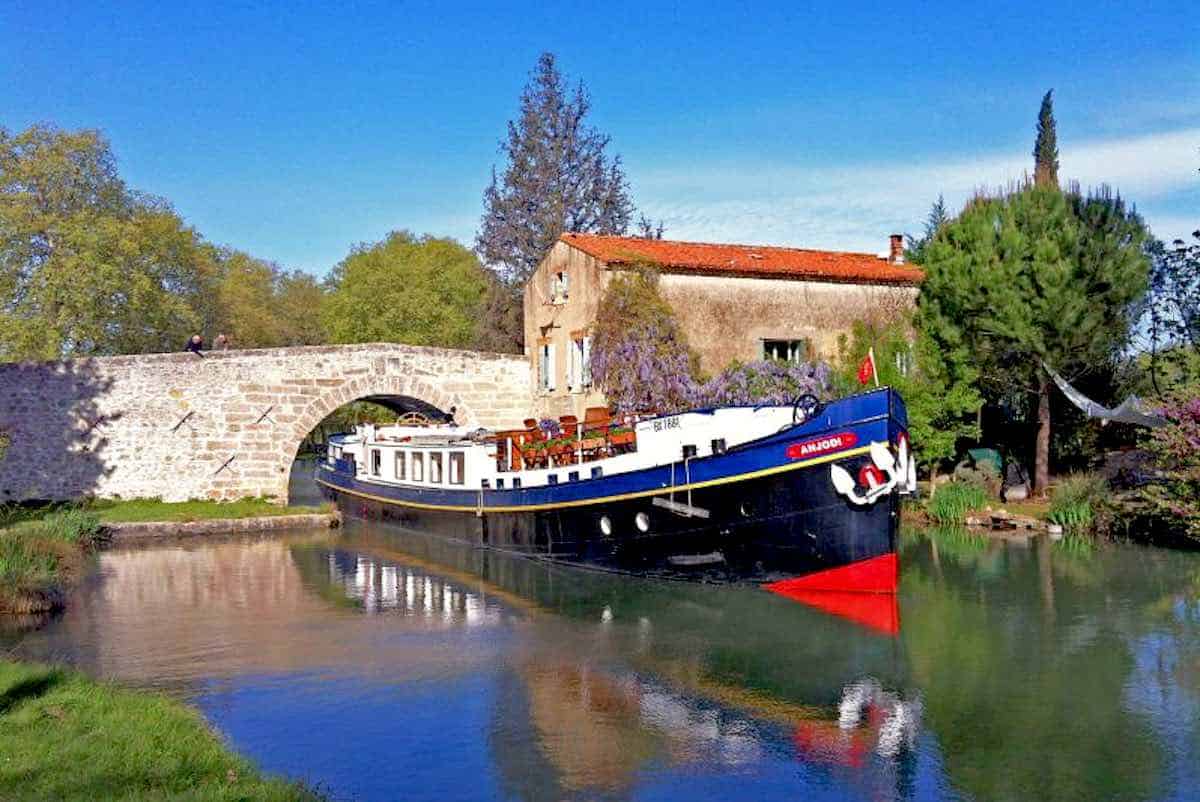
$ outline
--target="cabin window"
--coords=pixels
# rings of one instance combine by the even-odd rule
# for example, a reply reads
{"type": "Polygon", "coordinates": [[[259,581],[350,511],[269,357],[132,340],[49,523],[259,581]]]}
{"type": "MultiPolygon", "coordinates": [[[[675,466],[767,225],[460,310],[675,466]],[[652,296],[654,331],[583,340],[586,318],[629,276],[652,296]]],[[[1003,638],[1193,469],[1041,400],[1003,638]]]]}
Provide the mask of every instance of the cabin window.
{"type": "Polygon", "coordinates": [[[461,452],[453,452],[449,454],[449,480],[451,485],[464,485],[465,463],[465,454],[461,452]]]}
{"type": "Polygon", "coordinates": [[[433,483],[443,483],[443,455],[440,453],[434,453],[429,455],[429,480],[433,483]]]}
{"type": "Polygon", "coordinates": [[[381,451],[378,449],[371,449],[371,471],[372,475],[379,476],[381,473],[381,451]]]}
{"type": "Polygon", "coordinates": [[[597,479],[603,477],[603,468],[600,466],[596,466],[591,468],[591,479],[597,479]]]}
{"type": "Polygon", "coordinates": [[[803,339],[773,339],[763,341],[763,359],[774,360],[796,363],[800,363],[808,360],[810,351],[808,341],[803,339]]]}
{"type": "Polygon", "coordinates": [[[590,362],[591,350],[591,337],[578,337],[570,341],[569,377],[568,382],[570,389],[580,391],[591,386],[592,382],[590,362]]]}
{"type": "Polygon", "coordinates": [[[579,481],[579,471],[571,471],[568,475],[568,480],[571,482],[575,482],[579,481]]]}
{"type": "Polygon", "coordinates": [[[512,485],[514,489],[519,489],[522,485],[522,480],[518,477],[514,477],[513,480],[512,485]]]}
{"type": "Polygon", "coordinates": [[[554,350],[551,342],[545,342],[538,347],[539,358],[538,369],[539,387],[544,392],[553,391],[555,386],[554,376],[555,368],[554,350]]]}
{"type": "Polygon", "coordinates": [[[558,476],[554,474],[550,474],[548,477],[548,483],[551,485],[558,485],[558,476]]]}
{"type": "Polygon", "coordinates": [[[496,483],[496,489],[504,489],[505,484],[505,480],[502,478],[497,478],[496,483]]]}
{"type": "Polygon", "coordinates": [[[423,454],[415,453],[412,456],[412,481],[419,482],[424,481],[424,475],[423,454]]]}
{"type": "Polygon", "coordinates": [[[481,489],[490,489],[490,482],[487,478],[481,480],[481,489]]]}
{"type": "Polygon", "coordinates": [[[395,471],[396,479],[402,481],[406,479],[407,454],[403,451],[397,451],[395,458],[395,471]]]}
{"type": "Polygon", "coordinates": [[[569,295],[569,277],[567,271],[559,271],[551,275],[550,284],[551,303],[560,304],[567,302],[569,295]]]}

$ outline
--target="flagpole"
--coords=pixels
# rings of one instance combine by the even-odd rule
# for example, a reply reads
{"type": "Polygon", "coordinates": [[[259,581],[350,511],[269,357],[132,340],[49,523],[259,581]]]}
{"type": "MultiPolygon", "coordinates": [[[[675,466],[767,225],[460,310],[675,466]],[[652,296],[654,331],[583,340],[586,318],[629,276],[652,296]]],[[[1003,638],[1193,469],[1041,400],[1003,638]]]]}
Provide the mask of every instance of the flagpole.
{"type": "Polygon", "coordinates": [[[878,375],[873,351],[873,347],[869,347],[869,357],[871,365],[872,374],[876,388],[880,386],[878,379],[878,375]]]}

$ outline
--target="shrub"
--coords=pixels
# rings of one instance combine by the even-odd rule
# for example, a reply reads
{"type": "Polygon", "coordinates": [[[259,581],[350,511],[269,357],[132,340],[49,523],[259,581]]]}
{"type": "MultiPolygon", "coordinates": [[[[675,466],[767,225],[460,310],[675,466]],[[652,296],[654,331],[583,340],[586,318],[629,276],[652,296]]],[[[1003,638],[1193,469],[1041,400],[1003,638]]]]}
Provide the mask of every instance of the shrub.
{"type": "Polygon", "coordinates": [[[988,502],[988,497],[983,487],[973,483],[958,481],[953,481],[939,488],[929,502],[928,511],[931,518],[942,524],[962,524],[969,512],[983,508],[988,502]]]}
{"type": "Polygon", "coordinates": [[[1160,480],[1146,486],[1141,492],[1142,499],[1147,503],[1155,517],[1164,522],[1180,533],[1193,539],[1200,539],[1200,386],[1193,385],[1170,393],[1166,403],[1159,411],[1168,421],[1166,425],[1151,431],[1147,446],[1161,475],[1160,480]]]}
{"type": "Polygon", "coordinates": [[[1056,487],[1052,497],[1048,517],[1050,521],[1061,526],[1065,529],[1077,533],[1092,528],[1108,518],[1106,512],[1108,508],[1110,493],[1106,479],[1101,474],[1085,473],[1071,475],[1056,487]]]}

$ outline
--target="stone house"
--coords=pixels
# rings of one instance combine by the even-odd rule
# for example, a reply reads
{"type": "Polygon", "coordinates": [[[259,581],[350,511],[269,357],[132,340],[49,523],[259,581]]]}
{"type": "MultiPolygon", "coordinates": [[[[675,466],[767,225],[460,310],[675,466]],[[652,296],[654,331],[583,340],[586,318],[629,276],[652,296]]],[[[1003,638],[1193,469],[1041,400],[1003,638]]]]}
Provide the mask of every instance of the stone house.
{"type": "Polygon", "coordinates": [[[593,385],[589,371],[590,335],[601,297],[612,275],[635,264],[652,264],[660,271],[660,293],[672,307],[706,374],[717,373],[731,362],[773,358],[800,361],[837,358],[839,336],[848,334],[854,321],[880,315],[888,316],[912,306],[923,272],[904,263],[902,237],[892,234],[888,252],[882,255],[762,246],[699,243],[612,236],[564,233],[525,285],[524,314],[526,353],[530,360],[536,411],[542,415],[583,415],[584,408],[606,403],[593,385]]]}

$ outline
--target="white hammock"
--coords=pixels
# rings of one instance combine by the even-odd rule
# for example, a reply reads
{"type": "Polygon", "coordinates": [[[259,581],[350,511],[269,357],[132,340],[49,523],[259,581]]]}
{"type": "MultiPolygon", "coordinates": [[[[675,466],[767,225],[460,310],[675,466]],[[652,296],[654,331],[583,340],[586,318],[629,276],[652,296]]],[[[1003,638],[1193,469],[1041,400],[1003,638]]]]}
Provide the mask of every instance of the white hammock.
{"type": "Polygon", "coordinates": [[[1146,411],[1145,406],[1138,397],[1131,395],[1115,408],[1107,408],[1088,398],[1073,387],[1043,360],[1042,364],[1059,388],[1069,400],[1089,417],[1102,419],[1103,422],[1113,421],[1156,428],[1167,424],[1166,419],[1146,411]]]}

